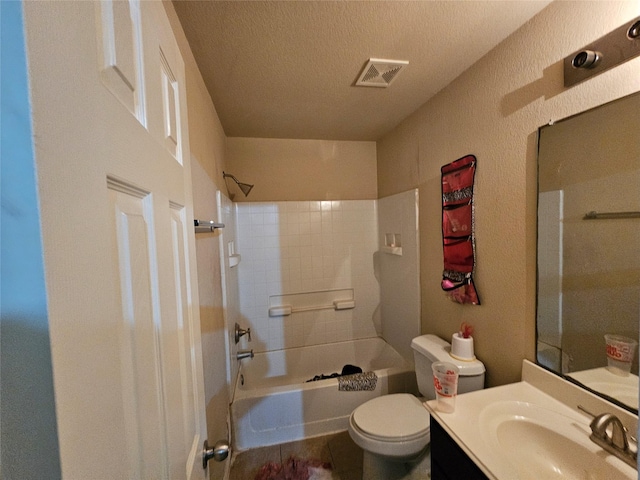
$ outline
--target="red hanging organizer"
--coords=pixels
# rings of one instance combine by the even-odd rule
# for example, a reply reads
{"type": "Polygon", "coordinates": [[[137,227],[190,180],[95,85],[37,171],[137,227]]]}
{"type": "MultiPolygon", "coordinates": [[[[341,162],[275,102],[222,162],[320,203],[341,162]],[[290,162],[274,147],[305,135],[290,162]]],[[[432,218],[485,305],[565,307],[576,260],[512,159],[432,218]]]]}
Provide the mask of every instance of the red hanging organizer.
{"type": "Polygon", "coordinates": [[[442,227],[444,266],[442,282],[442,288],[450,299],[458,303],[479,305],[480,301],[472,277],[475,265],[474,213],[473,190],[476,165],[477,161],[475,155],[468,155],[441,167],[442,189],[442,227]]]}

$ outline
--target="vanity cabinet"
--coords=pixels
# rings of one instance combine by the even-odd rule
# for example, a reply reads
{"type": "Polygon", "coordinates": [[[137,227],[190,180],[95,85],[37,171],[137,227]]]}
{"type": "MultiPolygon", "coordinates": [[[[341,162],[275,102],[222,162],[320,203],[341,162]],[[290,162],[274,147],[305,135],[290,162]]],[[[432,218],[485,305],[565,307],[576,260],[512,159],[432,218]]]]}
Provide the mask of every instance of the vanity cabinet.
{"type": "Polygon", "coordinates": [[[488,478],[478,467],[465,453],[432,416],[430,422],[431,446],[431,476],[432,480],[457,480],[461,479],[470,480],[487,480],[488,478]]]}

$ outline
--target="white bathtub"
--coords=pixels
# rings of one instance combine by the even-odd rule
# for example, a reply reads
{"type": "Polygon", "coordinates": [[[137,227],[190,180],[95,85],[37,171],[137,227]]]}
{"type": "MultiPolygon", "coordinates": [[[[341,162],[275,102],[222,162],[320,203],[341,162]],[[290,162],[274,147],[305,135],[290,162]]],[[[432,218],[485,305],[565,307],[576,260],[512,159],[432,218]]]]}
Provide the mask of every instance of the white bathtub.
{"type": "Polygon", "coordinates": [[[237,451],[297,440],[347,429],[348,417],[357,406],[370,399],[384,394],[404,392],[417,393],[415,374],[413,369],[393,348],[380,338],[371,338],[345,342],[289,349],[255,354],[255,358],[242,360],[231,409],[233,428],[233,445],[237,451]],[[345,364],[357,365],[365,372],[374,370],[378,378],[375,391],[338,391],[338,380],[334,378],[306,383],[316,375],[340,372],[345,364]]]}

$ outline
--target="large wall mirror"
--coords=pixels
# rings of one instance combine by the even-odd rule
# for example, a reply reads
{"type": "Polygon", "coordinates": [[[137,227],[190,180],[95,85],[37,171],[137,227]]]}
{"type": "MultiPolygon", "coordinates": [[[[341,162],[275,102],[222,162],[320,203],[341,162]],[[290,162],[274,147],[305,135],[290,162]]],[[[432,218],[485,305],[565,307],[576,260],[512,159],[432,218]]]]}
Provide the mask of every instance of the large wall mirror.
{"type": "Polygon", "coordinates": [[[538,243],[537,362],[638,413],[638,352],[633,343],[638,341],[640,314],[640,92],[631,95],[539,129],[538,166],[538,243]],[[629,373],[610,366],[607,351],[616,355],[616,348],[625,348],[624,343],[631,343],[630,348],[635,350],[629,373]],[[627,338],[621,346],[606,345],[605,335],[615,335],[627,338]]]}

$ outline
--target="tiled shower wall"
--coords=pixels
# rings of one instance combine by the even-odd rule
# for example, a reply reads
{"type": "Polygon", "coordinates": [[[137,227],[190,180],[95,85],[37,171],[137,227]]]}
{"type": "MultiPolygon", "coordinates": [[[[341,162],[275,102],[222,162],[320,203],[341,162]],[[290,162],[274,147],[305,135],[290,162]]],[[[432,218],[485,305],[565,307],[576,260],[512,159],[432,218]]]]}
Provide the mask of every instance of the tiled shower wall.
{"type": "Polygon", "coordinates": [[[374,271],[374,254],[377,249],[377,204],[375,200],[353,200],[349,201],[323,201],[235,203],[237,227],[237,251],[242,259],[237,268],[240,294],[240,323],[245,327],[251,327],[253,341],[249,346],[257,352],[327,343],[376,336],[379,329],[379,287],[374,271]],[[355,308],[347,310],[326,309],[292,313],[288,316],[269,317],[269,296],[354,288],[355,308]]]}
{"type": "Polygon", "coordinates": [[[219,239],[223,297],[223,313],[227,330],[225,334],[225,345],[229,358],[227,362],[227,383],[229,387],[230,398],[233,398],[235,381],[238,371],[238,362],[234,360],[238,347],[234,341],[234,332],[235,322],[240,320],[239,300],[238,268],[231,266],[231,255],[237,250],[236,227],[236,218],[234,206],[230,199],[219,190],[217,192],[218,217],[225,226],[220,232],[219,239]]]}

